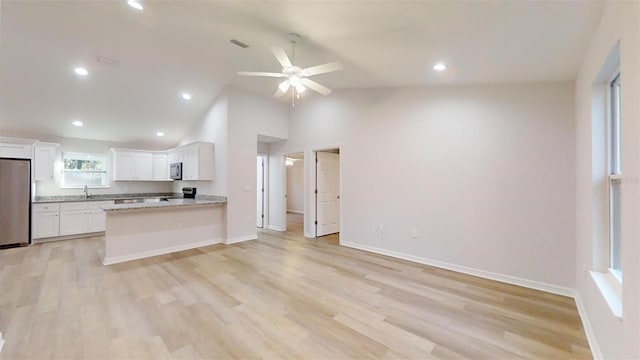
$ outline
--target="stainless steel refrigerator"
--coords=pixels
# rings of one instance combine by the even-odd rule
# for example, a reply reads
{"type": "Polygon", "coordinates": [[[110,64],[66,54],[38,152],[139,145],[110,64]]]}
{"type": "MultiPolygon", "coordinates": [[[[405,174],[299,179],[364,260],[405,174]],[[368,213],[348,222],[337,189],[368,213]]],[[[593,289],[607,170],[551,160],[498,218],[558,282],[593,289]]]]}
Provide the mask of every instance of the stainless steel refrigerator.
{"type": "Polygon", "coordinates": [[[0,158],[0,248],[16,245],[29,245],[31,228],[30,224],[31,208],[31,179],[30,160],[16,159],[8,159],[0,158]]]}

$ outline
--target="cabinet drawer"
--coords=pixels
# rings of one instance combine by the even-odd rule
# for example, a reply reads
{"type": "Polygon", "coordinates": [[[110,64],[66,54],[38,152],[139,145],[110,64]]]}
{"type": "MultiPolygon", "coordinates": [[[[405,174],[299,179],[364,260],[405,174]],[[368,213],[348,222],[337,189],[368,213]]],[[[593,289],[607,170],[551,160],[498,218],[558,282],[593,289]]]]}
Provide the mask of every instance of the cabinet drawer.
{"type": "Polygon", "coordinates": [[[87,209],[87,203],[85,202],[66,202],[64,203],[60,203],[60,210],[83,210],[87,209]]]}
{"type": "Polygon", "coordinates": [[[46,212],[56,212],[60,210],[60,204],[58,203],[48,203],[44,204],[35,204],[33,205],[33,209],[35,213],[46,212]]]}

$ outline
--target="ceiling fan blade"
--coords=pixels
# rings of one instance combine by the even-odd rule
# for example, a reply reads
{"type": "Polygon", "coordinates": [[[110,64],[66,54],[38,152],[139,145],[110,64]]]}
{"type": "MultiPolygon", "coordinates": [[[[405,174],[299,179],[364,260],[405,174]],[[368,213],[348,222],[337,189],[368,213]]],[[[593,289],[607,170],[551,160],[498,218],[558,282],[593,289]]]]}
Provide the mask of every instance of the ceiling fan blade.
{"type": "Polygon", "coordinates": [[[254,76],[273,77],[284,77],[284,75],[280,73],[266,72],[258,72],[244,71],[240,71],[236,74],[243,76],[254,76]]]}
{"type": "Polygon", "coordinates": [[[338,71],[343,69],[342,63],[338,62],[333,62],[306,68],[301,71],[307,76],[311,76],[331,72],[338,71]]]}
{"type": "Polygon", "coordinates": [[[302,78],[301,81],[303,85],[323,95],[329,95],[332,91],[332,90],[314,81],[307,78],[302,78]]]}
{"type": "Polygon", "coordinates": [[[274,94],[272,95],[275,97],[281,97],[288,91],[290,84],[288,79],[279,84],[278,88],[274,94]]]}
{"type": "Polygon", "coordinates": [[[283,48],[278,46],[271,46],[270,48],[273,53],[283,68],[287,68],[292,67],[292,64],[283,48]]]}

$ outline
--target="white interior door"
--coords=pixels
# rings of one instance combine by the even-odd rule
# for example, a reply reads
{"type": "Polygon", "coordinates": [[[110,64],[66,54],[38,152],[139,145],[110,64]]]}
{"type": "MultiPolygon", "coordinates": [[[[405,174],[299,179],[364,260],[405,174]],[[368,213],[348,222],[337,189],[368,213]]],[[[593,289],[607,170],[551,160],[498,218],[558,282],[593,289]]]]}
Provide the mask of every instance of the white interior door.
{"type": "Polygon", "coordinates": [[[339,232],[340,204],[339,171],[339,154],[321,152],[317,152],[316,173],[316,187],[317,193],[316,197],[317,211],[316,215],[317,227],[316,236],[321,236],[339,232]]]}
{"type": "Polygon", "coordinates": [[[258,155],[257,160],[257,217],[256,215],[257,223],[257,227],[263,228],[264,224],[264,171],[264,157],[258,155]]]}

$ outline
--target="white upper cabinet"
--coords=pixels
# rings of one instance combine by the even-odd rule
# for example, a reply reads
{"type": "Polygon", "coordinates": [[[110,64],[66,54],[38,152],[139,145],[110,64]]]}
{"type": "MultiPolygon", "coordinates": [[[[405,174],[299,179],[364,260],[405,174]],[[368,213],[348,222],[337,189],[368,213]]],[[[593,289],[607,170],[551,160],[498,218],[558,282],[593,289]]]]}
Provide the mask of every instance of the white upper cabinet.
{"type": "Polygon", "coordinates": [[[169,180],[169,168],[168,155],[161,153],[154,153],[153,156],[153,180],[169,180]]]}
{"type": "Polygon", "coordinates": [[[33,147],[37,140],[24,139],[4,137],[0,137],[0,157],[9,158],[32,159],[33,147]]]}
{"type": "Polygon", "coordinates": [[[127,180],[134,180],[134,175],[133,171],[134,167],[134,153],[131,152],[119,151],[114,150],[114,181],[127,180]]]}
{"type": "Polygon", "coordinates": [[[36,143],[34,151],[34,180],[39,181],[54,181],[54,165],[56,157],[56,149],[60,144],[48,143],[36,143]]]}
{"type": "Polygon", "coordinates": [[[214,145],[211,143],[205,143],[197,142],[173,150],[170,156],[174,161],[182,162],[183,180],[213,180],[214,166],[214,145]]]}
{"type": "Polygon", "coordinates": [[[170,181],[169,175],[168,155],[164,152],[156,152],[140,150],[118,149],[111,149],[114,153],[114,181],[170,181]]]}
{"type": "Polygon", "coordinates": [[[134,155],[134,176],[135,180],[153,180],[153,154],[149,152],[135,152],[134,155]]]}

